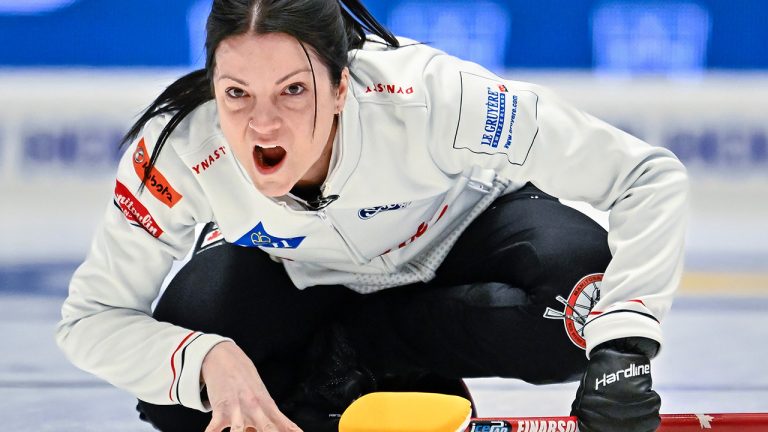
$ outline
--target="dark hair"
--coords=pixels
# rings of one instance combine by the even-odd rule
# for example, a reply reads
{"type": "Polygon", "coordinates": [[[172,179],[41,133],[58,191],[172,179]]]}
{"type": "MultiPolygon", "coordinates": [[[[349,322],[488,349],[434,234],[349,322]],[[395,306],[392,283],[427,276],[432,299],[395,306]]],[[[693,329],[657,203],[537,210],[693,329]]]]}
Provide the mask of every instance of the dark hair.
{"type": "MultiPolygon", "coordinates": [[[[172,132],[185,117],[202,104],[214,98],[212,77],[215,66],[215,52],[221,42],[227,38],[252,32],[256,34],[284,33],[297,38],[309,60],[305,45],[309,45],[329,70],[333,85],[339,85],[342,71],[348,64],[348,51],[362,47],[368,33],[378,35],[388,46],[399,47],[399,42],[392,33],[376,20],[359,0],[213,0],[212,8],[206,24],[206,59],[205,68],[190,73],[178,79],[164,90],[149,106],[132,126],[121,141],[121,146],[129,144],[140,133],[146,123],[154,117],[166,113],[174,113],[161,132],[144,173],[141,188],[149,181],[150,174],[165,143],[172,132]]],[[[310,65],[314,76],[314,66],[310,65]]]]}

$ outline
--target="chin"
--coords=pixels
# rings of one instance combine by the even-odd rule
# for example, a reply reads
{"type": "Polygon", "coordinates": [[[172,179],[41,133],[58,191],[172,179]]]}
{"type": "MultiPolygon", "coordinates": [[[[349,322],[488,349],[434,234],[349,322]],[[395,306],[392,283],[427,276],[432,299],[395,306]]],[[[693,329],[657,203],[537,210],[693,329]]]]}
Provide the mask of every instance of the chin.
{"type": "Polygon", "coordinates": [[[283,196],[289,193],[293,186],[292,183],[283,182],[267,181],[268,182],[261,181],[257,181],[261,179],[254,179],[253,182],[259,192],[266,196],[271,197],[278,197],[283,196]]]}

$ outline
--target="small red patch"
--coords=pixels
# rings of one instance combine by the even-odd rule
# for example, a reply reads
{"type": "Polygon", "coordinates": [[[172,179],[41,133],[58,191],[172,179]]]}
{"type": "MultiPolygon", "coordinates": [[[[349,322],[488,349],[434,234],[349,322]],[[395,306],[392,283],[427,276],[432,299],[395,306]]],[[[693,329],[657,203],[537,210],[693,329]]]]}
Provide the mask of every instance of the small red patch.
{"type": "Polygon", "coordinates": [[[158,239],[164,232],[156,222],[154,218],[140,201],[132,194],[128,188],[119,181],[116,184],[114,201],[122,211],[128,221],[140,226],[151,235],[158,239]]]}

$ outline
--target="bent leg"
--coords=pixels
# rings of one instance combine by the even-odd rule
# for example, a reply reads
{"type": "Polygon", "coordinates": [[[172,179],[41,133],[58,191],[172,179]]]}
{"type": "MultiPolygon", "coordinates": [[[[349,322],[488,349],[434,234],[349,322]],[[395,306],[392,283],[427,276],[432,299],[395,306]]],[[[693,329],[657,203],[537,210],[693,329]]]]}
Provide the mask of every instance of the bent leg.
{"type": "Polygon", "coordinates": [[[428,283],[393,289],[362,298],[357,312],[345,322],[361,355],[377,375],[399,374],[430,371],[451,378],[493,376],[517,378],[534,383],[558,382],[576,379],[586,366],[585,352],[579,345],[580,315],[589,311],[579,310],[575,314],[563,304],[583,279],[590,275],[581,294],[597,296],[595,289],[611,258],[605,230],[589,218],[531,187],[500,198],[465,231],[439,270],[436,279],[428,283]]]}

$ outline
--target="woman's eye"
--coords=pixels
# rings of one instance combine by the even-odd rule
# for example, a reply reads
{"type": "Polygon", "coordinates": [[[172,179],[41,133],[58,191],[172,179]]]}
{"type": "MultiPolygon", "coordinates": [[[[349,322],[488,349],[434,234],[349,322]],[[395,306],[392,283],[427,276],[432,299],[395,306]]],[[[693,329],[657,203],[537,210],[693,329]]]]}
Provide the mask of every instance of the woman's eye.
{"type": "Polygon", "coordinates": [[[237,99],[244,97],[246,95],[245,91],[239,88],[230,87],[225,90],[225,92],[230,98],[237,99]]]}
{"type": "Polygon", "coordinates": [[[285,88],[284,93],[289,95],[293,95],[293,96],[302,94],[305,90],[305,89],[302,85],[298,84],[292,84],[285,88]]]}

